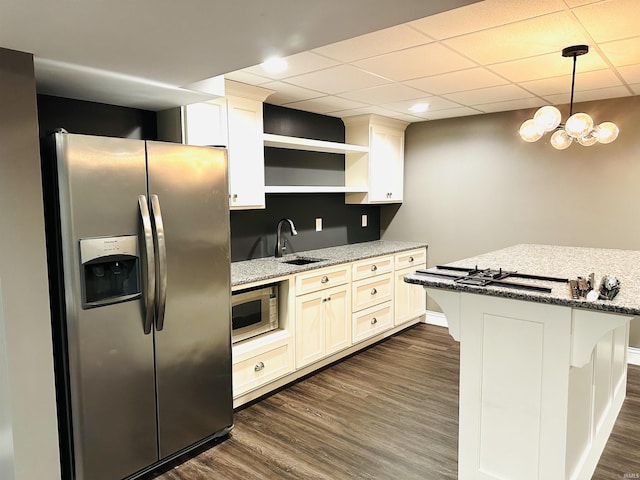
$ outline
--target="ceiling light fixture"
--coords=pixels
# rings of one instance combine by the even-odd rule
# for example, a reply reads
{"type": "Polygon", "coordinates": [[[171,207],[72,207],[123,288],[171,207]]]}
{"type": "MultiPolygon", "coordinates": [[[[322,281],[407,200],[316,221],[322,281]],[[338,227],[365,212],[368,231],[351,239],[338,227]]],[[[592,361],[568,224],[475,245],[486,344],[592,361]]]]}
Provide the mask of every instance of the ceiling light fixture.
{"type": "Polygon", "coordinates": [[[409,111],[416,113],[422,113],[427,111],[429,107],[429,104],[425,103],[416,103],[409,108],[409,111]]]}
{"type": "Polygon", "coordinates": [[[571,90],[570,110],[569,117],[565,124],[561,124],[561,112],[554,106],[544,106],[537,110],[533,118],[525,121],[518,130],[522,139],[528,142],[534,142],[538,140],[547,132],[555,131],[551,136],[551,145],[559,151],[568,148],[574,139],[583,146],[590,146],[599,143],[607,144],[612,142],[617,138],[619,131],[618,127],[612,122],[604,122],[595,126],[593,119],[587,113],[579,113],[573,114],[573,100],[577,57],[588,53],[589,49],[588,45],[577,45],[563,48],[562,57],[573,57],[573,68],[571,90]]]}
{"type": "Polygon", "coordinates": [[[264,61],[261,65],[266,72],[271,73],[280,73],[287,69],[288,65],[287,61],[282,58],[278,57],[273,57],[264,61]]]}

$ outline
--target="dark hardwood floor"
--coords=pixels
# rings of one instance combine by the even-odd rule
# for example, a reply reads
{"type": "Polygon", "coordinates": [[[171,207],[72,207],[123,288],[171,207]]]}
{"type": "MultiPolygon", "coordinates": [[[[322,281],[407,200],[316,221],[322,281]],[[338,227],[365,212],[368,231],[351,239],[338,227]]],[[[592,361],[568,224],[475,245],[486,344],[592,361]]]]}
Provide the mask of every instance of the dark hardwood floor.
{"type": "MultiPolygon", "coordinates": [[[[457,478],[458,385],[459,347],[443,327],[420,324],[235,413],[235,429],[226,440],[167,472],[154,476],[157,480],[254,479],[317,479],[338,480],[343,479],[444,480],[457,478]]],[[[637,478],[640,473],[640,367],[630,366],[627,399],[593,478],[599,480],[637,478]]]]}

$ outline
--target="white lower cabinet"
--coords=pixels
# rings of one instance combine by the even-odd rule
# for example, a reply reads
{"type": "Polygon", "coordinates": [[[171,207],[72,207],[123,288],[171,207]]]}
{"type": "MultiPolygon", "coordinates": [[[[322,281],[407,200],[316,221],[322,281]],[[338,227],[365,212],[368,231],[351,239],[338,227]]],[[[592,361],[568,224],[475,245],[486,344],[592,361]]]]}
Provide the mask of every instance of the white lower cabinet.
{"type": "Polygon", "coordinates": [[[289,373],[294,370],[292,344],[290,337],[264,344],[257,348],[240,351],[234,347],[234,355],[232,368],[233,382],[233,393],[234,397],[241,395],[248,391],[289,373]]]}
{"type": "Polygon", "coordinates": [[[372,343],[364,341],[380,336],[424,315],[426,307],[426,296],[422,287],[405,283],[403,276],[426,266],[426,249],[422,248],[303,272],[280,281],[280,330],[233,345],[233,394],[238,406],[313,370],[312,364],[317,362],[321,365],[356,351],[363,346],[372,343]]]}
{"type": "Polygon", "coordinates": [[[389,301],[352,314],[353,316],[353,344],[371,337],[388,329],[393,327],[393,302],[389,301]]]}
{"type": "Polygon", "coordinates": [[[300,368],[351,345],[350,310],[350,291],[348,285],[342,285],[302,295],[296,298],[295,318],[296,328],[296,367],[300,368]]]}

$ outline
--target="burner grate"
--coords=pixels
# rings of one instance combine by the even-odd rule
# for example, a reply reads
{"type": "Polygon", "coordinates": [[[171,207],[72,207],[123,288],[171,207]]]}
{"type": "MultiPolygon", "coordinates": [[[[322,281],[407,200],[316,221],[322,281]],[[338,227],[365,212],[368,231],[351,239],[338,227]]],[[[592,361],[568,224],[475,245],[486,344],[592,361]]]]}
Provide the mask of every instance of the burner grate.
{"type": "Polygon", "coordinates": [[[505,280],[512,278],[568,283],[568,279],[562,278],[520,273],[513,271],[504,270],[501,268],[497,269],[485,268],[487,269],[469,268],[437,265],[436,269],[452,272],[450,273],[440,272],[428,270],[416,270],[417,274],[442,278],[450,279],[460,284],[478,286],[486,286],[490,285],[545,293],[549,293],[553,290],[549,287],[505,280]]]}

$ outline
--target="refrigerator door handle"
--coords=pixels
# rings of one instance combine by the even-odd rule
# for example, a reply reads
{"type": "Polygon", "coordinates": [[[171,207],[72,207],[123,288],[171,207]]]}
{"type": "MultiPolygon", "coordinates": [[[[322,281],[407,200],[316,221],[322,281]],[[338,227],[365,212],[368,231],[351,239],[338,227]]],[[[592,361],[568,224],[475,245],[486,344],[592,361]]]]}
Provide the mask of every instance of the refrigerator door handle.
{"type": "Polygon", "coordinates": [[[144,195],[138,195],[138,202],[142,222],[146,260],[146,288],[144,294],[144,298],[145,304],[143,329],[145,334],[149,334],[153,323],[154,307],[156,285],[155,270],[155,258],[153,237],[151,221],[146,196],[144,195]]]}
{"type": "Polygon", "coordinates": [[[162,215],[158,196],[154,194],[150,196],[155,230],[155,236],[157,249],[158,271],[158,277],[156,283],[157,292],[156,311],[156,330],[163,330],[166,304],[167,276],[167,267],[166,244],[162,215]]]}

